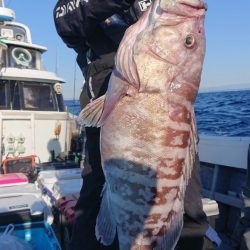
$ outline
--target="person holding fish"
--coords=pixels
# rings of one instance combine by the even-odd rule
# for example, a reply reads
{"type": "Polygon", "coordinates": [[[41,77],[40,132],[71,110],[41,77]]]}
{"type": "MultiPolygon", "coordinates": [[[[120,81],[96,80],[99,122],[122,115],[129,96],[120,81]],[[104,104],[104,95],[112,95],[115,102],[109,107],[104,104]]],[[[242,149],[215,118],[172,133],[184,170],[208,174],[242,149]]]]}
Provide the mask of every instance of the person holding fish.
{"type": "Polygon", "coordinates": [[[204,237],[208,231],[211,239],[219,245],[220,240],[208,223],[202,208],[199,175],[199,162],[197,154],[197,137],[193,105],[198,89],[205,51],[205,38],[203,22],[205,16],[206,4],[201,0],[155,0],[152,5],[150,0],[131,1],[127,0],[81,1],[71,1],[59,0],[54,11],[55,24],[58,33],[66,44],[77,52],[77,61],[86,80],[80,99],[82,111],[78,120],[86,126],[86,156],[83,174],[83,185],[76,208],[76,218],[71,245],[72,250],[90,250],[112,249],[117,250],[156,249],[169,250],[202,249],[204,237]],[[101,142],[99,138],[100,129],[91,126],[101,126],[101,142]],[[101,157],[98,146],[101,145],[101,157]],[[102,190],[102,205],[100,198],[102,190]]]}

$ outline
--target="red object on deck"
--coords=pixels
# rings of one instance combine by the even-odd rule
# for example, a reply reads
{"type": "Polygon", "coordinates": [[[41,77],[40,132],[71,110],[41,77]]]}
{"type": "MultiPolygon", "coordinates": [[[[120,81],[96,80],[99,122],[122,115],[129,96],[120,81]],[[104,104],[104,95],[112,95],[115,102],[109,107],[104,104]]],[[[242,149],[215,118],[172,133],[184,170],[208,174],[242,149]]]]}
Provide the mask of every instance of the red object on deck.
{"type": "Polygon", "coordinates": [[[74,224],[75,220],[75,212],[74,208],[76,204],[79,197],[79,193],[75,194],[68,195],[59,199],[57,202],[57,206],[59,210],[64,216],[68,224],[74,224]]]}
{"type": "Polygon", "coordinates": [[[22,173],[12,173],[8,174],[0,174],[0,187],[9,186],[17,185],[26,184],[28,183],[28,179],[26,175],[22,173]]]}

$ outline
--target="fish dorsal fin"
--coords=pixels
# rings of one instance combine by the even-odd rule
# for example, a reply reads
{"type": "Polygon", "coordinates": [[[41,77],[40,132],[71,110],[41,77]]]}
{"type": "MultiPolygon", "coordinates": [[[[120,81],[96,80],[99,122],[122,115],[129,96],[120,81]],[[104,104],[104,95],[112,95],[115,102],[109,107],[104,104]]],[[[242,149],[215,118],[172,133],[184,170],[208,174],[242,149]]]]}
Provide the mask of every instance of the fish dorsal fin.
{"type": "Polygon", "coordinates": [[[104,94],[103,96],[102,96],[91,102],[81,111],[77,119],[77,122],[82,125],[88,127],[99,127],[99,125],[98,123],[102,114],[104,106],[105,96],[104,94]]]}

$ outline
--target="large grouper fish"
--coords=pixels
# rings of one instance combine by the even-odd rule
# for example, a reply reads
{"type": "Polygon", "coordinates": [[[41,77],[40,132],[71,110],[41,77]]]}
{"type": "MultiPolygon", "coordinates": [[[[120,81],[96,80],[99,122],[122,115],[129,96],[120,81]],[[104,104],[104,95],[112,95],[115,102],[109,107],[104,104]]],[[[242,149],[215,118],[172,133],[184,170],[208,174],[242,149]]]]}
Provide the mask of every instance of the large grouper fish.
{"type": "Polygon", "coordinates": [[[96,224],[96,236],[105,245],[110,245],[113,241],[117,232],[120,250],[174,250],[183,226],[184,198],[185,192],[192,170],[197,150],[197,136],[194,109],[194,102],[198,91],[205,52],[205,43],[204,20],[207,4],[202,0],[155,0],[146,13],[133,25],[127,30],[119,47],[106,95],[97,99],[89,104],[79,115],[78,121],[87,126],[101,126],[101,140],[100,144],[103,170],[106,180],[102,195],[102,202],[96,224]]]}

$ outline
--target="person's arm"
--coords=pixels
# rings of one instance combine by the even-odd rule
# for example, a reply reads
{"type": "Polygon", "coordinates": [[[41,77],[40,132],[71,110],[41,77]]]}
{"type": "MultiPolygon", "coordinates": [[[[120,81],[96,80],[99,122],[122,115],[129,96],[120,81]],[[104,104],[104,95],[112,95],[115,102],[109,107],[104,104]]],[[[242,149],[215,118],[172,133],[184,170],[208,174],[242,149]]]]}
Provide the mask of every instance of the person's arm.
{"type": "Polygon", "coordinates": [[[103,1],[97,0],[90,0],[87,2],[88,10],[89,10],[88,17],[89,18],[98,22],[99,23],[114,14],[119,13],[119,12],[130,8],[130,7],[134,2],[136,0],[101,0],[103,1]]]}
{"type": "Polygon", "coordinates": [[[53,16],[54,16],[55,26],[58,33],[67,46],[76,50],[78,49],[79,45],[82,46],[85,42],[86,38],[90,36],[96,32],[96,29],[100,24],[103,21],[114,14],[127,9],[133,4],[135,0],[96,0],[80,1],[77,3],[72,5],[71,0],[59,0],[55,6],[53,16]],[[68,6],[72,8],[66,7],[68,6]]]}
{"type": "Polygon", "coordinates": [[[135,1],[136,0],[101,0],[103,1],[97,0],[88,0],[88,2],[84,2],[81,6],[85,16],[85,20],[84,31],[87,37],[93,36],[100,25],[102,23],[108,18],[114,15],[124,11],[128,9],[132,6],[135,1]]]}
{"type": "Polygon", "coordinates": [[[132,5],[135,0],[97,0],[79,1],[75,2],[68,0],[59,0],[54,8],[53,15],[56,29],[58,34],[66,45],[70,48],[74,49],[78,55],[77,60],[78,64],[83,71],[85,66],[87,65],[86,56],[86,52],[89,46],[88,42],[95,37],[95,34],[100,31],[101,23],[107,18],[120,11],[127,9],[132,5]]]}

